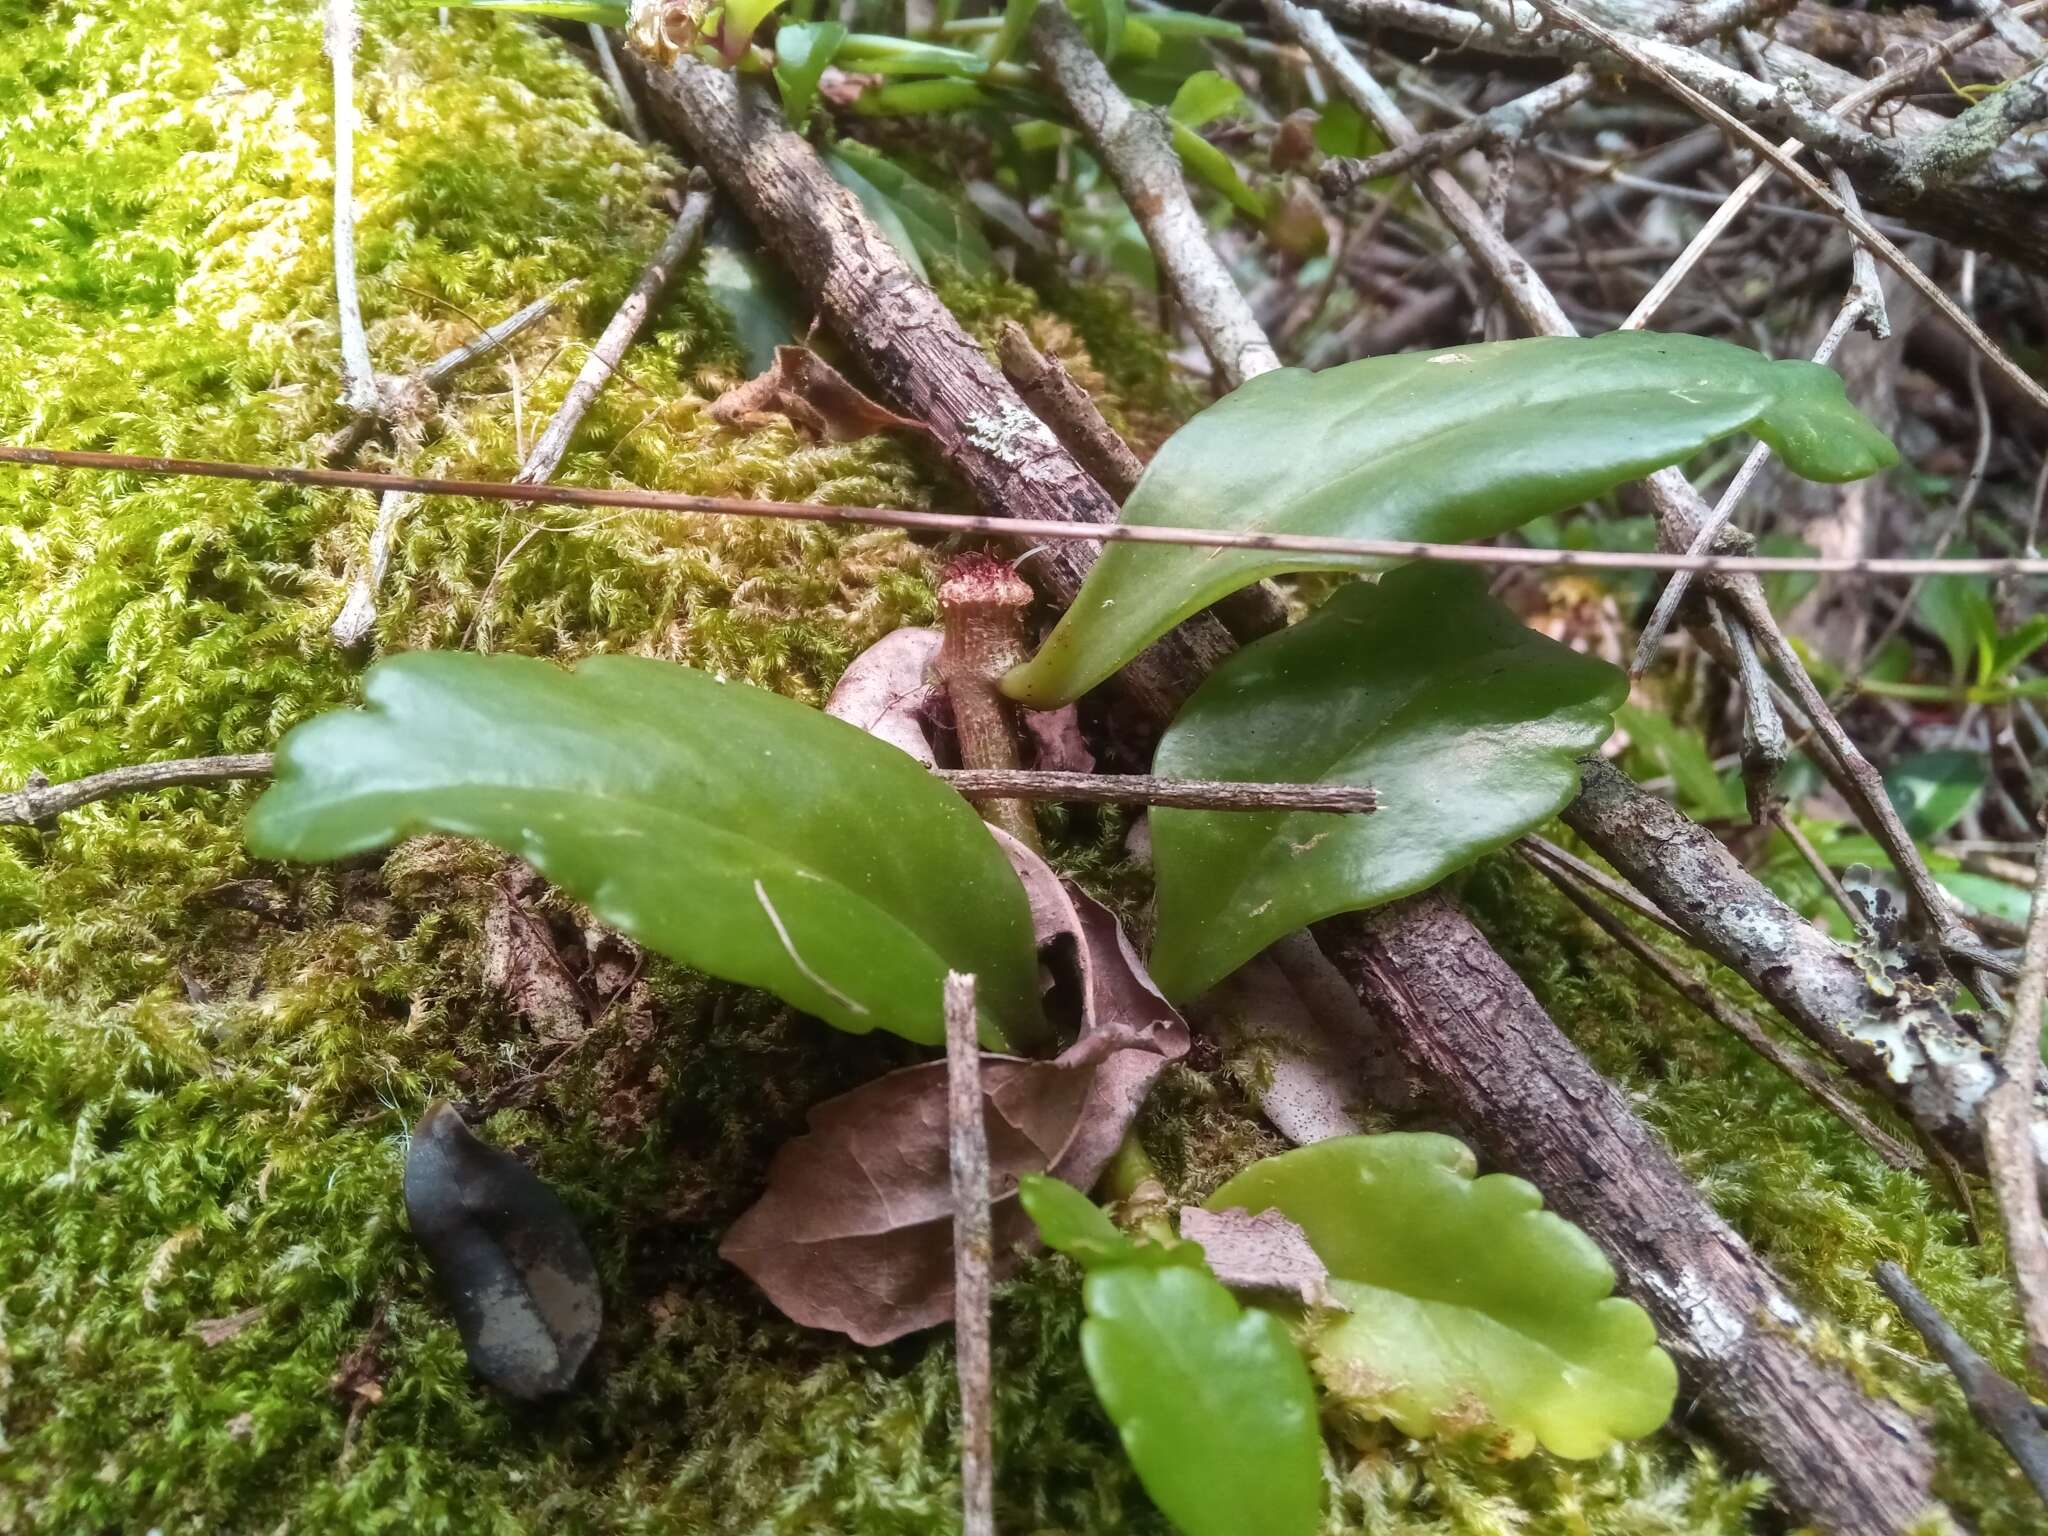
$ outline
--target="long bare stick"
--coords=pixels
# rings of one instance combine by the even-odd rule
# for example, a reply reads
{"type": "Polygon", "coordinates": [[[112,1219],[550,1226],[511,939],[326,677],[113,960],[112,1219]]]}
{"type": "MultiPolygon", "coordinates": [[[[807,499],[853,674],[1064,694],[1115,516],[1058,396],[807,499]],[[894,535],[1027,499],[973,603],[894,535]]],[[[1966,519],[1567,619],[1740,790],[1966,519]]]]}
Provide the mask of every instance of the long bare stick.
{"type": "Polygon", "coordinates": [[[357,416],[375,416],[380,411],[381,397],[362,318],[356,268],[354,178],[354,142],[357,120],[354,96],[354,66],[360,31],[354,0],[327,0],[324,43],[331,62],[334,133],[333,166],[334,177],[332,238],[345,403],[357,416]]]}
{"type": "Polygon", "coordinates": [[[961,1468],[964,1536],[993,1536],[992,1362],[990,1313],[993,1248],[989,1164],[973,976],[949,971],[944,986],[945,1039],[947,1048],[949,1149],[954,1216],[954,1307],[957,1372],[961,1398],[961,1468]]]}
{"type": "Polygon", "coordinates": [[[1571,570],[1687,572],[1735,578],[1802,573],[1872,580],[1948,574],[2018,579],[2048,577],[2048,555],[1951,559],[1708,555],[1668,552],[1583,551],[1280,534],[1254,534],[1170,526],[1082,523],[887,508],[715,497],[630,487],[578,487],[389,474],[371,471],[315,468],[40,448],[0,443],[0,464],[192,477],[584,507],[649,510],[894,527],[929,533],[964,533],[1052,543],[1144,543],[1341,556],[1365,563],[1418,560],[1485,566],[1571,570]]]}
{"type": "Polygon", "coordinates": [[[656,253],[601,334],[544,433],[534,445],[514,482],[532,486],[550,480],[559,466],[582,419],[616,369],[663,291],[700,233],[711,209],[710,191],[697,188],[685,197],[683,208],[656,253]]]}
{"type": "Polygon", "coordinates": [[[2041,1498],[2048,1501],[2048,1437],[2026,1392],[2002,1375],[1976,1351],[1918,1289],[1898,1264],[1888,1261],[1878,1265],[1873,1277],[1908,1321],[1949,1368],[1974,1416],[2001,1441],[2041,1498]]]}
{"type": "Polygon", "coordinates": [[[1992,1183],[2007,1229],[2007,1244],[2036,1371],[2048,1378],[2048,1229],[2044,1229],[2040,1200],[2038,1150],[2048,1126],[2037,1126],[2034,1107],[2042,1072],[2041,1038],[2043,1005],[2048,1001],[2048,845],[2037,856],[2037,871],[2016,991],[1998,1056],[1999,1080],[1983,1104],[1983,1132],[1992,1183]]]}
{"type": "Polygon", "coordinates": [[[1155,112],[1134,107],[1089,45],[1063,4],[1040,4],[1031,23],[1030,39],[1041,69],[1098,151],[1142,230],[1182,308],[1228,389],[1281,364],[1246,300],[1210,245],[1207,231],[1188,194],[1165,124],[1155,112]]]}
{"type": "MultiPolygon", "coordinates": [[[[1014,769],[935,769],[931,772],[965,796],[1233,811],[1301,811],[1367,815],[1381,806],[1377,791],[1369,786],[1223,781],[1014,769]]],[[[61,783],[33,780],[21,789],[0,793],[0,826],[37,824],[84,805],[134,792],[177,786],[204,786],[269,777],[275,764],[269,752],[140,763],[61,783]]]]}

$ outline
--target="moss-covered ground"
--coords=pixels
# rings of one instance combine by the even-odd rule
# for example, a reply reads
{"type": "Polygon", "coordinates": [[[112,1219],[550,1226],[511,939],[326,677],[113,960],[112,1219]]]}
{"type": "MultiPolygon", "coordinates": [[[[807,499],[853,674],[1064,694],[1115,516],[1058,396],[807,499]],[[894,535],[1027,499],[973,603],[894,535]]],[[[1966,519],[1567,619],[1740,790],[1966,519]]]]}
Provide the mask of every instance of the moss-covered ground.
{"type": "MultiPolygon", "coordinates": [[[[480,934],[500,863],[480,849],[421,841],[366,865],[304,872],[252,864],[237,842],[246,793],[182,791],[108,803],[0,839],[0,1532],[929,1533],[953,1528],[951,1352],[942,1335],[866,1352],[786,1325],[713,1250],[807,1104],[899,1058],[722,987],[656,966],[654,1023],[619,1016],[485,1126],[553,1181],[585,1221],[606,1282],[610,1322],[586,1391],[553,1407],[517,1408],[476,1385],[405,1229],[398,1190],[405,1129],[432,1097],[489,1098],[533,1069],[540,1045],[483,982],[480,934]],[[368,1339],[368,1393],[330,1385],[368,1339]]],[[[0,0],[0,436],[45,444],[305,463],[340,421],[329,246],[329,97],[312,4],[0,0]]],[[[438,418],[363,461],[502,478],[558,399],[587,343],[658,238],[676,166],[614,131],[590,75],[559,41],[516,21],[373,6],[361,77],[364,297],[380,367],[400,372],[541,294],[566,289],[561,314],[464,378],[438,418]]],[[[289,724],[351,697],[367,655],[340,652],[326,634],[374,514],[368,497],[209,482],[7,472],[0,486],[0,778],[76,776],[132,759],[264,748],[289,724]]],[[[1980,1343],[2010,1364],[2017,1342],[1996,1265],[1938,1193],[1877,1163],[1766,1068],[1674,1009],[1512,868],[1488,866],[1466,882],[1481,915],[1566,1026],[1640,1101],[1717,1203],[1839,1328],[1833,1344],[1875,1383],[1937,1413],[1956,1507],[1991,1533],[2027,1528],[2017,1483],[1865,1278],[1874,1259],[1898,1256],[1980,1343]]],[[[928,556],[894,534],[644,516],[536,517],[503,506],[433,502],[403,525],[371,652],[469,644],[563,657],[618,649],[676,658],[815,700],[860,646],[930,612],[928,556]]],[[[1731,1533],[1770,1527],[1763,1488],[1724,1469],[1683,1418],[1661,1437],[1586,1465],[1376,1439],[1333,1460],[1333,1530],[1412,1533],[1731,1533]]],[[[589,420],[562,475],[718,493],[916,505],[946,491],[933,465],[888,439],[828,447],[714,428],[703,408],[737,374],[739,352],[693,276],[674,293],[589,420]]],[[[1074,1277],[1046,1262],[1004,1291],[998,1310],[1002,1529],[1103,1535],[1160,1531],[1078,1370],[1074,1277]]],[[[1241,1105],[1192,1069],[1173,1073],[1146,1124],[1161,1167],[1198,1190],[1263,1148],[1241,1105]]],[[[1063,336],[1142,420],[1174,409],[1157,351],[1100,295],[1062,294],[1063,336]]],[[[1048,307],[1015,285],[957,292],[977,327],[1048,307]]]]}

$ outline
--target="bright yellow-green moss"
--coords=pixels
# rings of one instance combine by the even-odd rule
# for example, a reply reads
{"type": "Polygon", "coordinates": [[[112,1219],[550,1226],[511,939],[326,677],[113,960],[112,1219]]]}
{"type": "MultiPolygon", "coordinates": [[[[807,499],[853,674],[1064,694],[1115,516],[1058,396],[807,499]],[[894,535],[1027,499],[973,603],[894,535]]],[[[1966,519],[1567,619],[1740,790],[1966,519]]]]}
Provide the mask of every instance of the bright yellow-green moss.
{"type": "MultiPolygon", "coordinates": [[[[535,1068],[540,1046],[483,984],[480,929],[500,861],[483,849],[422,840],[375,864],[291,871],[251,863],[237,841],[247,793],[182,791],[98,805],[42,831],[0,832],[0,1532],[926,1533],[954,1528],[951,1357],[944,1335],[865,1352],[785,1324],[713,1250],[809,1104],[905,1059],[901,1043],[844,1038],[752,997],[655,965],[653,1021],[616,1016],[486,1132],[528,1155],[584,1219],[605,1280],[609,1322],[586,1391],[556,1406],[517,1409],[475,1385],[405,1227],[398,1191],[404,1131],[431,1097],[485,1098],[535,1068]],[[355,1422],[328,1382],[381,1316],[381,1398],[355,1422]]],[[[0,436],[49,444],[307,463],[341,420],[328,237],[330,107],[315,4],[277,0],[0,0],[0,436]]],[[[364,462],[499,478],[509,474],[660,233],[674,164],[611,131],[603,98],[566,47],[523,22],[374,5],[361,67],[363,294],[379,366],[400,372],[565,284],[563,313],[463,379],[441,414],[364,462]]],[[[374,514],[369,498],[240,485],[0,471],[0,781],[77,775],[136,759],[267,747],[288,724],[352,697],[362,665],[327,636],[374,514]]],[[[927,556],[893,534],[434,502],[414,507],[396,548],[373,649],[479,644],[556,656],[623,649],[676,658],[815,700],[861,645],[930,611],[927,556]]],[[[1965,1506],[1999,1529],[2005,1484],[1935,1378],[1875,1345],[1918,1353],[1858,1277],[1873,1253],[1902,1251],[1968,1328],[2012,1358],[2005,1294],[1916,1182],[1883,1176],[1773,1081],[1591,953],[1573,925],[1488,876],[1489,910],[1566,1024],[1634,1087],[1716,1198],[1844,1327],[1844,1351],[1940,1404],[1965,1506]]],[[[1369,1434],[1337,1462],[1333,1530],[1442,1536],[1731,1533],[1752,1529],[1762,1491],[1672,1435],[1575,1467],[1369,1434]]],[[[733,378],[737,354],[692,277],[669,300],[588,421],[562,475],[720,493],[916,505],[946,493],[935,466],[888,439],[828,448],[712,427],[703,406],[733,378]]],[[[1160,1532],[1079,1371],[1075,1277],[1046,1262],[1004,1292],[997,1316],[1002,1528],[1106,1536],[1160,1532]]],[[[979,334],[1013,316],[1107,379],[1142,432],[1187,406],[1141,323],[1101,294],[1050,292],[1063,333],[1012,283],[950,294],[979,334]]],[[[1212,1184],[1266,1144],[1228,1087],[1176,1070],[1146,1120],[1160,1168],[1184,1190],[1212,1184]]],[[[1112,820],[1065,857],[1135,900],[1112,820]]]]}

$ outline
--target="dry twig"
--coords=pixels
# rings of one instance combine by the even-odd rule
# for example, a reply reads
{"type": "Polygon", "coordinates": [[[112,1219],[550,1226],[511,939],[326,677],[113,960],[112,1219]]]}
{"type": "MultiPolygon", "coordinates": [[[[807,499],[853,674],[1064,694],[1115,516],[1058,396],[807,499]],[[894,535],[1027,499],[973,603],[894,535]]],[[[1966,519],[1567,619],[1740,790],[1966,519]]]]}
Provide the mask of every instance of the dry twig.
{"type": "Polygon", "coordinates": [[[964,1536],[993,1536],[992,1366],[990,1320],[993,1243],[990,1195],[990,1169],[981,1081],[974,976],[949,971],[944,988],[945,1037],[947,1050],[949,1147],[954,1217],[954,1309],[957,1370],[961,1399],[961,1464],[964,1536]]]}
{"type": "Polygon", "coordinates": [[[1998,1081],[1983,1102],[1983,1134],[1992,1183],[2007,1229],[2007,1243],[2035,1370],[2048,1379],[2048,1227],[2044,1227],[2040,1202],[2039,1147],[2048,1137],[2048,1127],[2037,1121],[2036,1106],[2042,1074],[2042,1012],[2048,1000],[2048,845],[2037,856],[2037,870],[2017,987],[1998,1056],[1998,1081]]]}

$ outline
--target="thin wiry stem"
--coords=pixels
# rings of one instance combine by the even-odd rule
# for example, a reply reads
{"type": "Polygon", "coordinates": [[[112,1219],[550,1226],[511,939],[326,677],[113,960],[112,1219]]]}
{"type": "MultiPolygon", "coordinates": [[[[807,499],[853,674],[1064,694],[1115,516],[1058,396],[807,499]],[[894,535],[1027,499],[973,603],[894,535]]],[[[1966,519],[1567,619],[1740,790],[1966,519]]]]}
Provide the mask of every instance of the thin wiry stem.
{"type": "Polygon", "coordinates": [[[2015,578],[2048,578],[2048,556],[1966,557],[1947,559],[1705,555],[1665,552],[1586,551],[1281,534],[1259,534],[1172,526],[1078,523],[889,508],[714,497],[630,487],[579,487],[387,474],[375,472],[39,448],[0,443],[0,464],[205,478],[584,507],[630,509],[898,527],[922,532],[982,534],[1025,542],[1144,543],[1338,556],[1369,564],[1414,560],[1487,566],[1577,570],[1689,572],[1736,577],[1799,573],[1873,580],[1944,574],[2015,578]]]}

